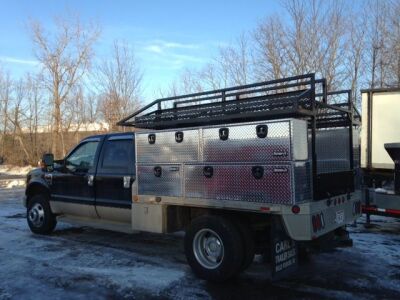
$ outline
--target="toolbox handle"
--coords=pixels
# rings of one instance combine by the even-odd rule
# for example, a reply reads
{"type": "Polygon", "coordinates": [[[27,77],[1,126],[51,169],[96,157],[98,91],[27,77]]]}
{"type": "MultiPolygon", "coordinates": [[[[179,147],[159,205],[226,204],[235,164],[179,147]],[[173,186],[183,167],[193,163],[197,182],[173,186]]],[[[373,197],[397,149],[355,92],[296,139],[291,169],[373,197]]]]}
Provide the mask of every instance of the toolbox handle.
{"type": "Polygon", "coordinates": [[[184,133],[182,131],[178,131],[176,132],[175,133],[175,140],[177,143],[181,143],[182,142],[184,137],[184,133]]]}
{"type": "Polygon", "coordinates": [[[261,179],[263,177],[264,173],[264,167],[260,166],[253,166],[252,169],[252,174],[255,179],[261,179]]]}
{"type": "Polygon", "coordinates": [[[157,177],[161,177],[162,172],[162,168],[159,166],[155,166],[154,169],[154,175],[157,177]]]}
{"type": "Polygon", "coordinates": [[[156,135],[154,134],[149,134],[148,136],[148,140],[149,144],[155,144],[156,139],[156,135]]]}
{"type": "Polygon", "coordinates": [[[256,133],[258,138],[263,138],[267,137],[268,133],[268,126],[264,124],[262,125],[257,125],[256,128],[256,133]]]}
{"type": "Polygon", "coordinates": [[[203,173],[206,178],[211,178],[213,175],[213,167],[211,166],[205,166],[203,169],[203,173]]]}
{"type": "Polygon", "coordinates": [[[223,127],[224,128],[220,128],[219,131],[219,138],[224,141],[228,139],[229,137],[229,128],[223,127]]]}

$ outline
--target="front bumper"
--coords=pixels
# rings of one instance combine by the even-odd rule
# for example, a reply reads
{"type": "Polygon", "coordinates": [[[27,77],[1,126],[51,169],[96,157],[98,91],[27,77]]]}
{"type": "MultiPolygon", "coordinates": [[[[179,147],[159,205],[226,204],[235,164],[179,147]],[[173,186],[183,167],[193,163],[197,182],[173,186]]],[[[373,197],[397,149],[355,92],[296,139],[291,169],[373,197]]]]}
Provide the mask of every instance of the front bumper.
{"type": "Polygon", "coordinates": [[[22,200],[22,203],[25,208],[27,208],[27,197],[25,194],[22,200]]]}
{"type": "Polygon", "coordinates": [[[293,239],[299,241],[307,241],[314,240],[343,226],[354,222],[361,214],[361,210],[360,193],[356,192],[347,197],[347,195],[338,196],[314,202],[299,204],[300,212],[296,214],[292,212],[291,207],[286,207],[283,211],[282,218],[289,236],[293,239]],[[316,229],[313,223],[313,218],[318,215],[323,220],[318,228],[316,229]]]}

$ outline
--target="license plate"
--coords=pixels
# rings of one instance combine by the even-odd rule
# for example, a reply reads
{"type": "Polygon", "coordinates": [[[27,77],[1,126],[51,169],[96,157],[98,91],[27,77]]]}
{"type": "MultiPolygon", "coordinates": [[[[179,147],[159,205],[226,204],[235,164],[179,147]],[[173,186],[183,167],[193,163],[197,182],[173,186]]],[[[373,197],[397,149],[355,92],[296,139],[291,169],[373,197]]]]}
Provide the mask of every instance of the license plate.
{"type": "Polygon", "coordinates": [[[335,223],[340,224],[344,223],[345,217],[345,215],[344,210],[339,210],[341,211],[337,211],[336,214],[335,223]]]}

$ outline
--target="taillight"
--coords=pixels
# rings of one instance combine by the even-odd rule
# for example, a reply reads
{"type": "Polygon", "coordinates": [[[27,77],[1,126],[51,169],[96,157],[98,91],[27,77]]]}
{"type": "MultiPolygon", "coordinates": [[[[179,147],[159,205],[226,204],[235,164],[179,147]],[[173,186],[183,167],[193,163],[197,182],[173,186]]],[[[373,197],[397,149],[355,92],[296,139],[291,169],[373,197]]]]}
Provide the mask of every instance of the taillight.
{"type": "Polygon", "coordinates": [[[322,230],[325,226],[325,222],[324,217],[322,212],[317,214],[316,214],[312,216],[312,221],[313,231],[316,232],[322,230]]]}

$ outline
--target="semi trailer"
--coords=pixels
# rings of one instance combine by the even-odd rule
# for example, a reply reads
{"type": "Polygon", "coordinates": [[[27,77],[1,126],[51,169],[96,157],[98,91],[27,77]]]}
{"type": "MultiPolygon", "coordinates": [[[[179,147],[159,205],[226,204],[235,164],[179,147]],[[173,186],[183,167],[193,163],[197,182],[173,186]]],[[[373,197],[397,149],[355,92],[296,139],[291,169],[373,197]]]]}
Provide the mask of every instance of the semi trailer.
{"type": "Polygon", "coordinates": [[[131,114],[119,122],[120,126],[133,127],[134,132],[99,135],[85,138],[63,159],[54,161],[52,153],[43,156],[43,166],[28,173],[25,202],[28,224],[33,233],[50,234],[59,221],[133,233],[137,232],[170,233],[185,230],[184,251],[189,264],[196,275],[206,280],[219,281],[230,279],[246,269],[253,261],[255,254],[262,254],[269,259],[272,274],[276,279],[294,270],[297,266],[299,249],[322,248],[351,241],[344,226],[355,221],[361,214],[360,194],[355,190],[354,175],[354,132],[360,124],[352,104],[350,91],[327,92],[325,79],[316,79],[314,73],[288,78],[192,94],[159,99],[131,114]],[[342,100],[331,103],[329,99],[338,97],[342,100]]]}
{"type": "Polygon", "coordinates": [[[363,195],[362,199],[363,205],[362,211],[367,215],[367,224],[370,224],[370,215],[379,215],[393,217],[400,217],[400,157],[399,153],[400,143],[400,119],[399,115],[400,107],[400,88],[381,88],[379,89],[370,89],[362,90],[362,118],[361,151],[361,164],[363,180],[363,195]]]}

